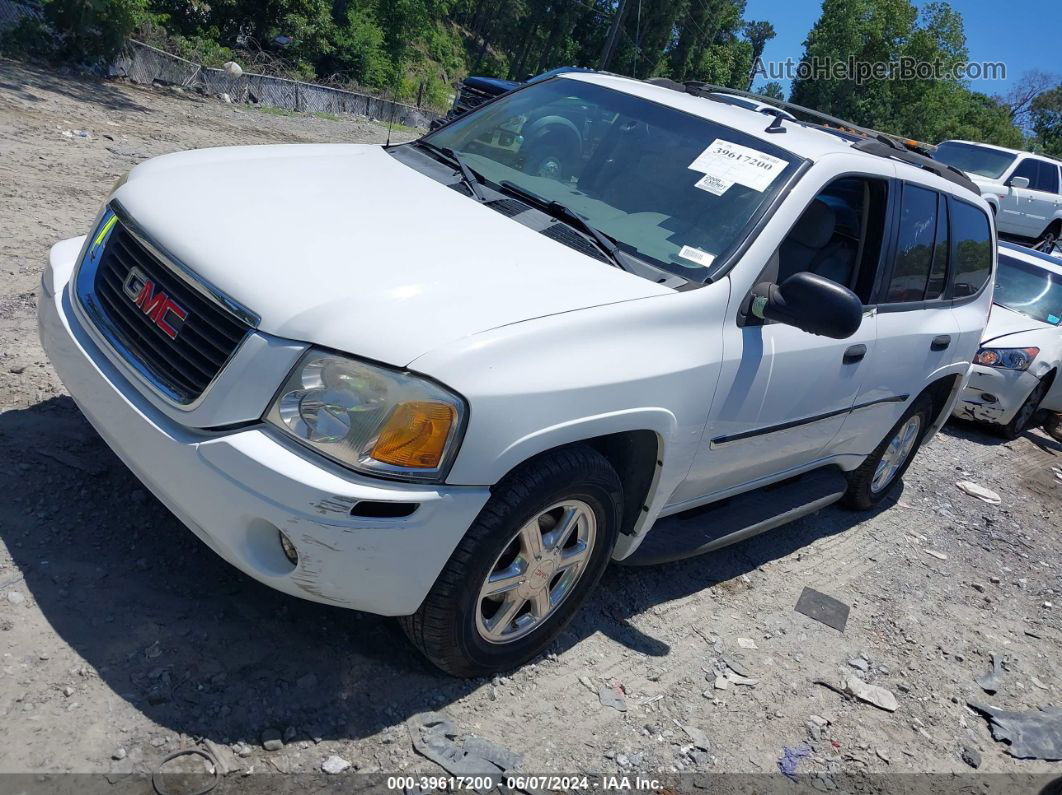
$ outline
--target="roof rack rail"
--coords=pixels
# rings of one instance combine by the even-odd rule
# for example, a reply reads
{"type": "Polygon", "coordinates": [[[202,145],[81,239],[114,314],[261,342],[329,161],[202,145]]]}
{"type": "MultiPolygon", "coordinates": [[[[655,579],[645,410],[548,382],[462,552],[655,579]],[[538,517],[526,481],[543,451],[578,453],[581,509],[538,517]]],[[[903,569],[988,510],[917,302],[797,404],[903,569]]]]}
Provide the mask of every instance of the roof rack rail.
{"type": "Polygon", "coordinates": [[[779,109],[813,118],[822,122],[810,125],[827,130],[836,130],[858,136],[863,139],[852,144],[852,148],[868,153],[899,160],[922,168],[980,195],[980,188],[962,171],[933,159],[931,154],[937,149],[934,145],[886,133],[793,103],[745,91],[698,81],[677,82],[668,78],[652,78],[650,83],[708,99],[717,99],[711,94],[722,93],[743,96],[779,109]]]}
{"type": "Polygon", "coordinates": [[[928,155],[937,149],[935,145],[888,133],[884,133],[868,127],[800,105],[749,91],[697,81],[676,82],[667,77],[652,77],[647,82],[677,91],[684,91],[696,97],[713,98],[710,94],[717,93],[730,93],[785,110],[820,120],[828,126],[834,126],[870,138],[884,137],[899,144],[904,148],[928,155]]]}

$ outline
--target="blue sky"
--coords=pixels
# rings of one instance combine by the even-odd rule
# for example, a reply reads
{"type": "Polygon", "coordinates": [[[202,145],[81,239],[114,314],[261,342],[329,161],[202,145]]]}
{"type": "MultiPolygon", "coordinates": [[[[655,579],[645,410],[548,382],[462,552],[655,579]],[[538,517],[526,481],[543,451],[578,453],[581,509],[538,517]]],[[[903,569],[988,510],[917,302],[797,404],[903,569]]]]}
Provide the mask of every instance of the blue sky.
{"type": "MultiPolygon", "coordinates": [[[[973,89],[992,95],[1005,94],[1011,85],[1025,71],[1035,69],[1062,74],[1062,49],[1059,38],[1062,34],[1062,2],[1054,0],[954,0],[951,5],[963,15],[970,59],[974,61],[1003,61],[1007,67],[1007,81],[983,80],[970,83],[973,89]]],[[[803,43],[808,32],[821,13],[821,2],[813,0],[748,0],[745,16],[749,20],[769,20],[773,25],[778,36],[767,44],[764,60],[783,60],[790,57],[798,61],[803,51],[803,43]]],[[[917,6],[925,5],[924,0],[914,0],[917,6]]],[[[757,77],[754,85],[764,82],[757,77]]]]}

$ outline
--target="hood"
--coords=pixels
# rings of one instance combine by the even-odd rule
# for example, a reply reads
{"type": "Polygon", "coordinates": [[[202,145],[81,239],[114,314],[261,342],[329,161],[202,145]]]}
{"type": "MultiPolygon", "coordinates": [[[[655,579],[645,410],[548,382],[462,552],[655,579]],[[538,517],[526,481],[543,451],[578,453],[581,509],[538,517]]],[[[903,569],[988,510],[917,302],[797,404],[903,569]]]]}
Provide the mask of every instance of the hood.
{"type": "Polygon", "coordinates": [[[1058,328],[1047,323],[1036,320],[998,304],[993,304],[982,340],[982,346],[992,343],[997,343],[1004,338],[1025,332],[1047,330],[1058,332],[1058,328]]]}
{"type": "Polygon", "coordinates": [[[147,234],[202,277],[261,317],[260,330],[284,338],[314,343],[399,366],[452,341],[507,324],[595,306],[668,294],[673,291],[588,257],[523,226],[395,160],[382,147],[338,144],[243,147],[194,151],[161,157],[138,166],[114,196],[147,234]]]}

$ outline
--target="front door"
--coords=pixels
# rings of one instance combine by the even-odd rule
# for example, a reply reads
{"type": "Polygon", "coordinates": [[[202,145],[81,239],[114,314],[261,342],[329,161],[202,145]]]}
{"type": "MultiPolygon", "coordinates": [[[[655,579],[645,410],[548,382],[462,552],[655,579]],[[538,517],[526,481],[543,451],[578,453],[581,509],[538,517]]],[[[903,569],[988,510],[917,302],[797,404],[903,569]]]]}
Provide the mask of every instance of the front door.
{"type": "MultiPolygon", "coordinates": [[[[844,341],[818,336],[779,323],[743,324],[739,309],[752,284],[734,285],[723,334],[723,356],[718,389],[710,410],[704,437],[686,481],[671,497],[670,512],[706,502],[728,491],[754,487],[758,481],[779,480],[789,471],[808,466],[830,455],[835,439],[862,388],[868,366],[876,356],[876,316],[868,310],[857,333],[844,341]]],[[[787,235],[757,281],[781,283],[795,272],[810,271],[850,286],[858,295],[865,285],[872,285],[878,265],[887,194],[887,181],[849,175],[828,184],[816,196],[787,235]]]]}

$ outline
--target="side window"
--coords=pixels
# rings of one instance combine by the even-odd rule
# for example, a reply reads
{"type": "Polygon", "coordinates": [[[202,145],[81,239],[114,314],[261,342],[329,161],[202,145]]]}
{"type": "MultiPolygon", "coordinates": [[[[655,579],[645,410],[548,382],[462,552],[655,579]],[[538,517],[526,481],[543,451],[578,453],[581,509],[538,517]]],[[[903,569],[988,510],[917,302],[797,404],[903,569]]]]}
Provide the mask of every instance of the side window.
{"type": "Polygon", "coordinates": [[[938,212],[938,196],[936,192],[912,185],[904,185],[901,202],[899,227],[894,265],[885,298],[886,303],[922,301],[925,296],[933,262],[938,212]]]}
{"type": "Polygon", "coordinates": [[[1039,171],[1037,161],[1032,158],[1026,158],[1020,163],[1011,176],[1011,178],[1016,177],[1026,177],[1029,181],[1029,187],[1034,189],[1038,181],[1038,175],[1039,171]]]}
{"type": "Polygon", "coordinates": [[[992,266],[991,233],[989,219],[983,211],[971,205],[956,200],[951,202],[951,225],[953,269],[953,297],[960,298],[977,293],[988,280],[992,266]]]}
{"type": "Polygon", "coordinates": [[[941,297],[945,289],[949,254],[949,226],[948,205],[944,195],[938,195],[936,237],[932,265],[925,295],[926,300],[933,300],[941,297]]]}
{"type": "Polygon", "coordinates": [[[1059,193],[1059,166],[1046,161],[1040,161],[1037,185],[1037,189],[1056,195],[1059,193]]]}
{"type": "Polygon", "coordinates": [[[832,182],[822,189],[786,236],[761,278],[780,284],[796,272],[807,271],[815,273],[851,288],[865,304],[869,302],[880,259],[889,184],[879,178],[847,175],[832,182]]]}

